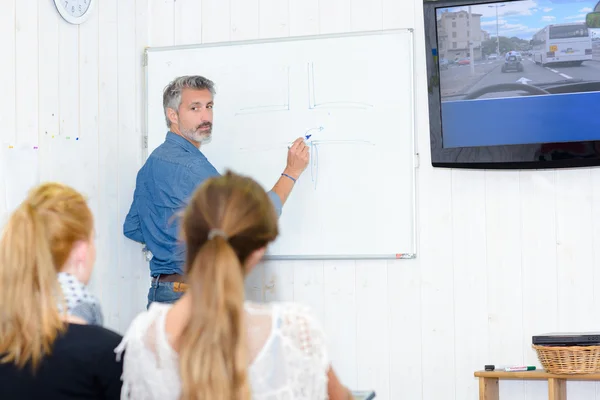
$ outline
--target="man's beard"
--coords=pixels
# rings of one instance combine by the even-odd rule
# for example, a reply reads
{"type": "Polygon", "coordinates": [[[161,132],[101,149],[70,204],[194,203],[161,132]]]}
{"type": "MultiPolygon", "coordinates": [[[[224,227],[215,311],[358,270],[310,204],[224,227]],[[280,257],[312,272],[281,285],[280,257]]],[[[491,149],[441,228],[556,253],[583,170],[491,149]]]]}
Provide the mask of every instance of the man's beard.
{"type": "Polygon", "coordinates": [[[206,143],[210,141],[212,133],[212,123],[206,122],[198,126],[197,126],[195,130],[185,130],[180,128],[182,135],[190,140],[200,144],[206,143]],[[198,130],[208,127],[208,130],[200,131],[198,130]]]}

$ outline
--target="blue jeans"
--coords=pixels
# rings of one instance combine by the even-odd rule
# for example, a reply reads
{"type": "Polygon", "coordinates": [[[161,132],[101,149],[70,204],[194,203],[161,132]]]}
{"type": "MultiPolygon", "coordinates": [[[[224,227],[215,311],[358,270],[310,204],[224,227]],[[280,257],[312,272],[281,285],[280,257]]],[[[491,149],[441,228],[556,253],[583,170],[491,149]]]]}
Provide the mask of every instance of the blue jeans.
{"type": "Polygon", "coordinates": [[[150,305],[153,302],[172,304],[181,298],[185,292],[185,284],[177,282],[161,282],[157,281],[160,275],[152,278],[151,286],[148,293],[148,300],[147,309],[150,305]]]}

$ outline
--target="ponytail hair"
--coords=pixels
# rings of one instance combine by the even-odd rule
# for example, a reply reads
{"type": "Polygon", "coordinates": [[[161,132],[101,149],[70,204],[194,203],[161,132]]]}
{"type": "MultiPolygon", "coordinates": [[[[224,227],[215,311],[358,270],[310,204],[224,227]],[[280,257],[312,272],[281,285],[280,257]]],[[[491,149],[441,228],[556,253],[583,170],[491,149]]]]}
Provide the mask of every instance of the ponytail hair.
{"type": "Polygon", "coordinates": [[[219,236],[214,238],[205,244],[198,253],[188,276],[191,294],[194,300],[192,316],[181,337],[181,363],[192,367],[182,369],[183,399],[206,399],[217,398],[243,400],[250,400],[250,395],[247,374],[247,359],[243,321],[244,282],[241,264],[232,248],[224,238],[219,236]]]}
{"type": "Polygon", "coordinates": [[[28,197],[14,212],[6,225],[0,241],[0,355],[0,363],[13,363],[21,368],[29,363],[34,370],[38,367],[43,357],[51,352],[54,341],[65,328],[57,305],[61,293],[57,278],[57,273],[67,260],[76,241],[90,241],[93,225],[93,217],[83,197],[70,187],[54,183],[39,185],[30,192],[28,197]]]}
{"type": "Polygon", "coordinates": [[[190,319],[183,331],[179,343],[179,359],[182,384],[182,399],[212,399],[251,400],[251,395],[248,374],[247,336],[245,326],[244,295],[245,262],[254,251],[262,248],[275,239],[278,233],[276,214],[272,204],[263,189],[253,180],[229,172],[223,176],[209,179],[196,191],[185,212],[182,227],[187,249],[187,281],[193,304],[190,319]]]}

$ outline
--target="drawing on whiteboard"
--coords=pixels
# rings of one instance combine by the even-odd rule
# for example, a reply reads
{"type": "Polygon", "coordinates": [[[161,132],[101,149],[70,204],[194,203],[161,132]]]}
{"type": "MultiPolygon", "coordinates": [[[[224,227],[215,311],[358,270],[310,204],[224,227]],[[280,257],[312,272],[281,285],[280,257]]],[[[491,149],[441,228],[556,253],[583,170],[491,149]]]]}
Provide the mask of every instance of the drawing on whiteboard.
{"type": "Polygon", "coordinates": [[[240,108],[234,115],[241,115],[257,113],[273,112],[282,111],[290,111],[290,68],[289,66],[285,68],[284,74],[286,79],[285,86],[286,84],[285,93],[282,100],[282,104],[274,104],[258,106],[246,107],[240,108]]]}
{"type": "MultiPolygon", "coordinates": [[[[317,189],[319,165],[319,149],[321,146],[336,145],[355,145],[374,146],[375,144],[369,141],[356,139],[330,140],[319,140],[318,137],[320,133],[326,129],[322,126],[311,128],[304,132],[305,143],[310,147],[310,171],[311,181],[315,190],[317,189]]],[[[276,143],[269,146],[241,147],[239,151],[269,151],[274,149],[289,148],[293,142],[282,142],[280,143],[276,143]]]]}
{"type": "Polygon", "coordinates": [[[308,79],[309,109],[324,108],[354,108],[363,109],[372,108],[374,105],[367,103],[363,102],[345,101],[330,101],[321,103],[317,101],[315,86],[315,70],[313,62],[308,62],[307,67],[308,79]]]}
{"type": "MultiPolygon", "coordinates": [[[[258,145],[260,146],[246,147],[240,147],[239,151],[267,151],[275,149],[285,148],[285,147],[289,148],[293,143],[292,141],[285,142],[273,143],[269,146],[264,146],[258,145]]],[[[311,128],[305,131],[303,135],[304,139],[305,139],[307,144],[309,144],[308,140],[312,137],[315,132],[320,132],[324,130],[324,126],[318,126],[320,127],[311,128]]]]}
{"type": "Polygon", "coordinates": [[[326,145],[361,145],[374,146],[375,144],[371,142],[363,140],[312,140],[310,143],[310,166],[311,180],[313,184],[313,187],[316,191],[318,182],[319,160],[319,147],[326,145]]]}
{"type": "Polygon", "coordinates": [[[310,139],[314,133],[323,131],[324,129],[323,125],[318,127],[314,128],[311,128],[306,131],[305,130],[304,136],[306,140],[310,139]]]}

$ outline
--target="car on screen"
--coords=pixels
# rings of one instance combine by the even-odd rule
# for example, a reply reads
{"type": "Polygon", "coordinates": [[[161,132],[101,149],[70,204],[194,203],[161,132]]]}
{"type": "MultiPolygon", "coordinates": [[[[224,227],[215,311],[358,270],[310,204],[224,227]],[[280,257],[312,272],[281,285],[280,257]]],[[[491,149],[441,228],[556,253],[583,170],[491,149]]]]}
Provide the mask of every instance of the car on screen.
{"type": "Polygon", "coordinates": [[[503,73],[505,73],[510,71],[514,71],[521,72],[524,70],[523,65],[520,59],[517,55],[512,55],[507,57],[504,64],[501,69],[503,73]]]}

